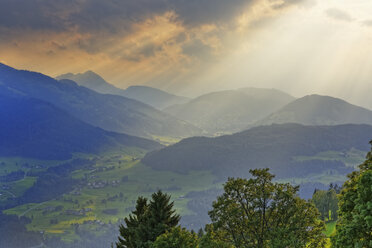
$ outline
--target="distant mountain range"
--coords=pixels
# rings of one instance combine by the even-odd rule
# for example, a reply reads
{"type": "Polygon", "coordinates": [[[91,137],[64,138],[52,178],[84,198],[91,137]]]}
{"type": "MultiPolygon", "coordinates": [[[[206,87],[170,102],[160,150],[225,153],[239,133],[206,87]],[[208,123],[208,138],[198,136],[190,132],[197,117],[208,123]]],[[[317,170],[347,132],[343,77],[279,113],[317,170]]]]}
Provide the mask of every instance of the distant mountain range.
{"type": "Polygon", "coordinates": [[[198,97],[194,99],[190,99],[173,95],[157,89],[145,86],[132,86],[125,90],[117,88],[106,82],[103,78],[91,71],[81,74],[67,74],[59,76],[58,79],[70,79],[81,85],[102,93],[119,95],[140,101],[159,109],[181,120],[183,120],[205,131],[210,134],[220,134],[237,132],[248,129],[255,126],[268,125],[275,123],[279,124],[288,123],[297,123],[307,125],[325,125],[356,124],[372,124],[372,111],[350,104],[343,100],[327,96],[311,95],[296,99],[286,93],[273,89],[245,88],[234,90],[229,90],[209,93],[198,97]]]}
{"type": "Polygon", "coordinates": [[[131,86],[125,90],[118,88],[111,84],[105,81],[102,77],[92,71],[88,71],[84,73],[74,74],[70,73],[61,75],[56,78],[59,80],[68,79],[74,81],[79,85],[83,86],[104,94],[111,94],[118,95],[137,100],[159,109],[162,109],[175,104],[180,104],[185,103],[191,99],[188,98],[174,95],[164,91],[154,88],[146,86],[131,86]]]}
{"type": "Polygon", "coordinates": [[[156,142],[132,136],[106,131],[100,128],[94,127],[81,121],[62,110],[49,103],[37,99],[9,96],[8,91],[0,86],[0,156],[21,157],[44,159],[62,160],[71,158],[73,153],[98,153],[114,149],[133,148],[135,147],[147,151],[161,148],[162,146],[156,142]]]}
{"type": "Polygon", "coordinates": [[[101,94],[87,88],[78,85],[74,82],[69,80],[65,80],[61,82],[39,73],[26,71],[17,70],[0,63],[0,86],[1,86],[21,96],[39,99],[43,101],[48,102],[77,118],[91,125],[102,128],[106,130],[144,137],[162,136],[181,137],[186,137],[200,134],[201,130],[186,122],[177,119],[150,106],[141,102],[120,96],[105,94],[101,94]]]}
{"type": "Polygon", "coordinates": [[[283,92],[273,89],[243,88],[243,89],[223,91],[206,94],[192,100],[187,103],[172,106],[165,109],[164,111],[175,116],[180,119],[187,121],[203,129],[213,133],[220,132],[226,132],[231,133],[243,130],[249,125],[257,121],[278,110],[282,107],[295,99],[295,98],[283,92]]]}
{"type": "Polygon", "coordinates": [[[176,144],[155,152],[148,153],[141,162],[155,169],[171,171],[182,173],[198,170],[210,171],[223,180],[230,176],[245,177],[249,176],[249,169],[258,168],[271,168],[272,172],[280,178],[305,177],[315,173],[321,173],[331,170],[345,175],[352,170],[343,163],[332,159],[317,159],[316,154],[323,152],[331,151],[343,154],[352,149],[364,151],[369,151],[369,142],[372,138],[372,126],[366,125],[313,126],[305,126],[297,124],[287,124],[257,127],[240,133],[215,138],[197,137],[185,139],[176,144]],[[310,160],[295,159],[301,156],[316,157],[310,160]]]}
{"type": "Polygon", "coordinates": [[[129,98],[135,99],[148,104],[155,107],[159,109],[163,109],[170,106],[177,104],[182,104],[187,102],[191,100],[191,99],[185,97],[177,96],[161,90],[154,88],[146,86],[129,86],[125,91],[125,96],[129,98]]]}
{"type": "Polygon", "coordinates": [[[309,95],[293,101],[279,110],[254,124],[256,126],[276,124],[291,123],[298,123],[306,125],[336,125],[353,123],[354,124],[372,124],[372,111],[364,108],[353,105],[343,100],[327,96],[313,95],[309,95]]]}

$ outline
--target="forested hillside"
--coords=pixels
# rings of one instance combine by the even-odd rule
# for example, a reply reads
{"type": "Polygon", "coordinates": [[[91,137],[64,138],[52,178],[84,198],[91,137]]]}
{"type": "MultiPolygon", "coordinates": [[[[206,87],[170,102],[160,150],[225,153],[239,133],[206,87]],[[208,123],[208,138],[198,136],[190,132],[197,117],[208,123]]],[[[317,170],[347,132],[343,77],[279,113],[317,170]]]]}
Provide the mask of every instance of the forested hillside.
{"type": "Polygon", "coordinates": [[[318,155],[324,152],[335,152],[346,157],[348,151],[355,149],[367,152],[369,148],[368,143],[370,138],[368,134],[372,134],[372,126],[362,125],[318,126],[305,126],[296,124],[277,125],[258,127],[239,133],[215,138],[197,137],[186,139],[176,144],[146,155],[142,162],[151,167],[158,170],[168,170],[182,173],[186,173],[195,170],[206,170],[210,171],[222,179],[232,176],[240,176],[244,177],[249,175],[249,170],[253,168],[270,168],[279,178],[298,177],[305,177],[315,173],[320,173],[328,171],[332,171],[346,175],[352,169],[336,159],[323,159],[318,155]]]}

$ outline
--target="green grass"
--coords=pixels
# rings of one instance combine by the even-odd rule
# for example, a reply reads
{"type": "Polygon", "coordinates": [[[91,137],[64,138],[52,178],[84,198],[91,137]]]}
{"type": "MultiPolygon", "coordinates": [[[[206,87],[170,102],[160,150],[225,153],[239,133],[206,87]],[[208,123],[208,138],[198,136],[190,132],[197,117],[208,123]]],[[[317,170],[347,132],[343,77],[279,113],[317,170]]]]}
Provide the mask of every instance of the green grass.
{"type": "MultiPolygon", "coordinates": [[[[171,194],[174,201],[178,213],[182,215],[193,213],[187,207],[188,199],[182,197],[191,191],[199,191],[218,186],[214,182],[217,178],[208,171],[197,171],[186,174],[181,174],[163,171],[156,171],[140,163],[138,158],[143,154],[137,153],[132,157],[126,154],[110,153],[94,157],[97,161],[94,169],[86,170],[78,170],[72,173],[72,178],[81,179],[87,178],[84,185],[80,191],[80,195],[76,195],[68,193],[56,199],[40,204],[27,204],[3,211],[7,214],[24,215],[32,219],[31,223],[27,225],[27,229],[35,231],[43,231],[48,235],[54,235],[61,236],[64,241],[70,242],[77,238],[73,230],[72,224],[81,224],[85,221],[92,220],[99,220],[107,223],[111,222],[113,223],[129,214],[134,206],[138,196],[150,197],[152,193],[160,189],[171,194]],[[109,185],[103,188],[93,189],[88,186],[88,183],[98,182],[96,181],[119,181],[120,183],[116,185],[109,185]],[[67,215],[65,210],[79,210],[83,208],[90,208],[93,210],[84,216],[67,215]],[[109,215],[103,211],[107,209],[116,209],[119,211],[114,215],[109,215]],[[56,206],[63,206],[63,211],[46,211],[56,206]],[[51,220],[58,220],[58,224],[51,224],[51,220]],[[127,177],[128,181],[123,182],[122,177],[127,177]],[[118,196],[117,198],[110,200],[113,196],[118,196]],[[121,192],[124,197],[119,197],[121,192]]],[[[21,193],[26,189],[31,186],[36,178],[26,178],[25,180],[14,183],[14,189],[17,193],[21,193]]]]}
{"type": "Polygon", "coordinates": [[[334,160],[343,162],[346,166],[354,167],[360,164],[365,160],[366,153],[367,152],[354,149],[350,150],[346,152],[332,151],[323,152],[319,153],[314,156],[300,156],[293,158],[298,161],[320,160],[334,160]]]}
{"type": "Polygon", "coordinates": [[[325,248],[329,248],[331,247],[331,243],[330,238],[334,233],[336,228],[336,221],[334,221],[326,223],[326,229],[324,233],[327,237],[327,243],[325,247],[325,248]]]}
{"type": "Polygon", "coordinates": [[[328,237],[330,237],[334,232],[336,228],[336,221],[334,221],[326,223],[326,228],[325,235],[328,237]]]}
{"type": "Polygon", "coordinates": [[[309,175],[305,178],[288,178],[277,180],[277,182],[282,183],[288,183],[286,182],[296,185],[298,185],[306,183],[311,183],[318,182],[327,185],[334,182],[340,181],[344,181],[348,178],[344,175],[338,174],[330,174],[329,172],[325,172],[321,174],[315,174],[309,175]]]}
{"type": "Polygon", "coordinates": [[[174,144],[180,141],[183,138],[178,138],[162,136],[154,136],[153,134],[152,139],[154,140],[161,144],[166,145],[166,146],[174,144]]]}
{"type": "MultiPolygon", "coordinates": [[[[38,204],[25,204],[4,211],[5,214],[25,215],[32,220],[27,226],[28,230],[43,231],[47,235],[53,235],[61,237],[66,242],[72,242],[80,237],[74,233],[73,224],[80,224],[90,220],[99,220],[105,223],[113,223],[129,214],[134,206],[138,196],[150,197],[152,193],[160,189],[172,195],[178,213],[182,215],[193,214],[187,207],[188,200],[183,196],[192,191],[200,191],[223,186],[215,183],[216,178],[210,171],[194,171],[187,174],[180,174],[167,171],[157,171],[140,163],[140,158],[144,156],[144,151],[134,148],[129,151],[109,152],[102,154],[75,154],[73,158],[84,158],[95,159],[96,163],[93,168],[74,171],[71,175],[74,179],[78,179],[83,183],[74,191],[81,192],[77,195],[71,192],[52,200],[38,204]],[[68,215],[65,210],[79,210],[89,208],[93,210],[84,216],[68,215]],[[90,188],[87,184],[99,181],[110,182],[106,187],[97,189],[90,188]],[[108,209],[117,209],[117,213],[113,215],[104,212],[108,209]],[[49,210],[59,206],[64,209],[57,211],[49,210]],[[112,185],[112,181],[119,181],[118,185],[112,185]],[[58,223],[51,224],[51,220],[58,220],[58,223]],[[122,181],[123,177],[129,180],[122,181]],[[121,192],[124,197],[119,197],[121,192]]],[[[285,181],[297,184],[308,182],[321,182],[327,184],[333,181],[340,181],[346,178],[342,175],[330,175],[325,173],[320,175],[313,175],[308,178],[299,178],[285,179],[285,181]]],[[[35,182],[36,178],[26,177],[25,179],[12,183],[12,190],[17,196],[21,194],[35,182]]],[[[13,161],[13,165],[28,161],[14,158],[5,161],[13,161]]],[[[334,227],[329,222],[326,233],[328,237],[331,233],[334,227]]],[[[332,157],[333,152],[317,156],[332,157]]],[[[50,161],[47,166],[53,166],[59,163],[50,161]]],[[[82,228],[94,228],[88,225],[83,225],[82,228]]],[[[44,163],[46,162],[29,160],[35,163],[44,163]]],[[[0,199],[6,201],[4,194],[0,199]]]]}
{"type": "Polygon", "coordinates": [[[26,172],[32,170],[36,171],[39,169],[35,168],[31,169],[32,168],[27,168],[23,165],[27,164],[32,167],[40,167],[42,166],[47,168],[48,167],[57,165],[63,161],[51,160],[42,160],[26,158],[18,157],[0,157],[0,176],[3,176],[7,174],[21,169],[26,172]]]}
{"type": "Polygon", "coordinates": [[[17,196],[20,196],[29,188],[36,182],[37,178],[35,177],[25,177],[25,178],[18,181],[12,182],[8,184],[11,186],[11,190],[10,191],[17,196]]]}

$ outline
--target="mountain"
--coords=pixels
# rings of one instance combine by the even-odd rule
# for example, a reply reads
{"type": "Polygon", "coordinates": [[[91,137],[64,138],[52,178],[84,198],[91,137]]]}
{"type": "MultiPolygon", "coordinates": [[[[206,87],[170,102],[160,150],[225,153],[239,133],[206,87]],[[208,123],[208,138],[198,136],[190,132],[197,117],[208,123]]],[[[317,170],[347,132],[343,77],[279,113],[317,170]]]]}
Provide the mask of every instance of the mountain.
{"type": "Polygon", "coordinates": [[[203,95],[184,104],[175,105],[165,109],[164,111],[175,116],[180,119],[187,121],[203,129],[213,133],[220,132],[226,132],[230,133],[243,130],[250,124],[276,111],[295,99],[291,96],[278,90],[270,89],[244,88],[244,89],[216,92],[203,95]]]}
{"type": "Polygon", "coordinates": [[[129,86],[125,91],[125,96],[148,104],[155,107],[159,109],[163,109],[176,104],[183,104],[191,100],[188,98],[175,95],[169,93],[158,89],[146,86],[129,86]]]}
{"type": "Polygon", "coordinates": [[[343,100],[327,96],[313,95],[309,95],[293,101],[276,112],[255,123],[256,126],[265,125],[269,125],[275,123],[298,123],[306,125],[336,125],[353,123],[354,124],[372,124],[372,111],[364,108],[353,105],[343,100]]]}
{"type": "Polygon", "coordinates": [[[105,81],[102,77],[95,73],[91,71],[86,71],[88,72],[75,74],[70,73],[61,75],[56,78],[60,80],[66,79],[74,81],[79,85],[83,86],[104,94],[111,94],[123,96],[129,98],[140,101],[154,107],[158,109],[163,109],[169,106],[176,104],[180,104],[185,103],[191,99],[188,98],[174,95],[158,89],[146,86],[130,86],[125,90],[118,88],[111,84],[105,81]]]}
{"type": "Polygon", "coordinates": [[[256,127],[243,132],[214,138],[196,137],[185,139],[178,143],[155,152],[148,153],[142,161],[146,165],[158,170],[168,170],[181,173],[185,173],[197,170],[210,171],[223,180],[230,176],[249,177],[249,169],[258,168],[271,168],[272,172],[280,178],[306,177],[314,173],[322,173],[330,170],[334,173],[345,175],[351,170],[337,157],[347,158],[347,152],[354,149],[367,152],[369,148],[369,142],[372,138],[372,126],[366,125],[313,126],[305,126],[298,124],[277,125],[256,127]],[[323,152],[331,152],[337,158],[320,156],[323,152]]]}
{"type": "Polygon", "coordinates": [[[118,88],[111,84],[110,84],[104,80],[101,76],[97,74],[92,71],[87,71],[84,73],[79,73],[75,74],[71,73],[64,74],[57,77],[55,78],[58,80],[65,80],[65,79],[74,81],[75,82],[79,85],[93,90],[100,93],[104,94],[108,94],[119,95],[124,96],[124,92],[125,90],[118,88]]]}
{"type": "Polygon", "coordinates": [[[152,107],[138,101],[119,96],[106,94],[101,94],[87,88],[78,85],[74,82],[69,80],[65,80],[61,82],[39,73],[17,70],[0,63],[0,85],[20,95],[38,99],[49,102],[79,119],[94,126],[100,127],[106,130],[144,137],[162,136],[181,137],[191,136],[200,133],[199,129],[183,121],[177,119],[152,107]]]}
{"type": "Polygon", "coordinates": [[[100,128],[94,127],[81,121],[51,104],[37,99],[9,96],[9,94],[4,95],[5,89],[0,88],[0,156],[13,157],[21,157],[59,160],[71,158],[73,153],[97,153],[106,151],[112,149],[132,148],[136,147],[147,151],[161,148],[162,146],[156,142],[123,134],[106,131],[100,128]]]}

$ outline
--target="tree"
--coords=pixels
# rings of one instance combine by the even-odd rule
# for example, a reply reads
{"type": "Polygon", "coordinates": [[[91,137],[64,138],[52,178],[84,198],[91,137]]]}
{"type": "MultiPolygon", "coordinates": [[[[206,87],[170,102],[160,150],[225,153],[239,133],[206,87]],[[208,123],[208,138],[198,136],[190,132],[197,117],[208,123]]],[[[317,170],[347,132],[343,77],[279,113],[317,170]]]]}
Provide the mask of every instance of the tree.
{"type": "Polygon", "coordinates": [[[361,169],[352,173],[348,177],[349,179],[344,183],[343,188],[339,197],[339,217],[335,235],[332,239],[332,246],[337,248],[346,247],[360,248],[365,247],[372,247],[372,167],[372,149],[367,155],[366,161],[358,167],[361,169]]]}
{"type": "Polygon", "coordinates": [[[234,247],[229,241],[229,240],[228,236],[226,232],[222,230],[217,230],[219,231],[214,230],[214,226],[212,225],[207,225],[206,228],[206,232],[199,240],[199,248],[234,248],[234,247]]]}
{"type": "Polygon", "coordinates": [[[183,228],[179,227],[175,227],[177,228],[172,228],[171,230],[166,232],[158,237],[154,243],[153,242],[152,248],[176,248],[174,247],[181,248],[197,248],[198,246],[198,238],[195,233],[192,233],[183,228]]]}
{"type": "Polygon", "coordinates": [[[216,230],[226,233],[230,244],[240,248],[249,247],[255,247],[260,248],[273,247],[278,248],[291,247],[324,247],[325,243],[325,236],[321,233],[324,229],[324,223],[318,219],[319,213],[313,204],[302,199],[297,196],[298,187],[295,187],[289,184],[273,183],[274,175],[270,174],[268,169],[257,169],[250,171],[253,176],[251,179],[229,179],[224,186],[224,194],[217,199],[213,204],[213,210],[209,213],[214,226],[216,230]]]}
{"type": "Polygon", "coordinates": [[[124,219],[125,225],[120,225],[120,233],[119,240],[116,244],[117,248],[146,248],[150,247],[157,237],[177,226],[180,219],[179,215],[175,214],[174,206],[174,202],[170,202],[170,196],[159,191],[153,194],[150,202],[145,198],[139,197],[137,201],[136,208],[128,217],[124,219]]]}
{"type": "Polygon", "coordinates": [[[139,243],[143,241],[142,233],[140,231],[146,223],[148,204],[147,199],[140,196],[137,200],[136,208],[129,216],[124,219],[125,225],[120,225],[119,230],[120,231],[119,242],[116,243],[117,248],[134,248],[139,247],[139,243]]]}
{"type": "Polygon", "coordinates": [[[316,190],[313,195],[312,197],[312,201],[320,213],[321,215],[321,219],[324,221],[337,220],[338,202],[336,190],[334,189],[332,184],[332,186],[327,191],[323,190],[316,190]]]}

